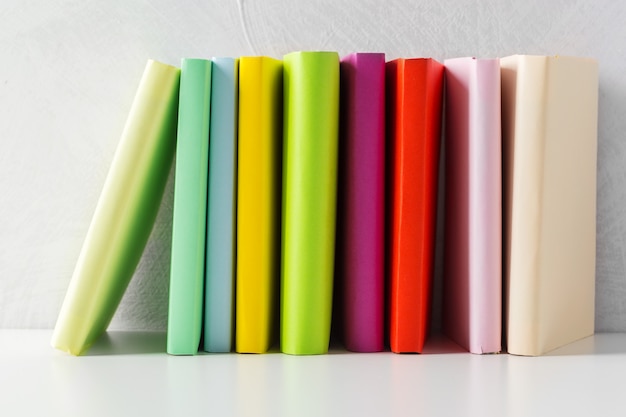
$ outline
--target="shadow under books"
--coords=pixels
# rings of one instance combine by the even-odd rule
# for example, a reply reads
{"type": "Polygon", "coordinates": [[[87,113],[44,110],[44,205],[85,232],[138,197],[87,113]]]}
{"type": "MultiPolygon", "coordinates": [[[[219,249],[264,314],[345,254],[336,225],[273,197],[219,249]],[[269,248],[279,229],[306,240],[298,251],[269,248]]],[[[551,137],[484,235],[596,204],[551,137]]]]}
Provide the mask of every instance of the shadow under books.
{"type": "Polygon", "coordinates": [[[166,332],[130,331],[110,331],[102,334],[84,356],[132,355],[135,354],[148,354],[165,353],[166,349],[166,332]]]}
{"type": "MultiPolygon", "coordinates": [[[[92,356],[136,355],[143,354],[165,354],[167,337],[166,332],[134,331],[109,331],[102,335],[94,344],[84,356],[92,356]]],[[[543,356],[577,356],[621,354],[626,353],[626,334],[618,333],[599,333],[564,346],[548,353],[543,356]]],[[[442,334],[436,334],[430,336],[421,355],[460,354],[470,354],[442,334]]],[[[345,354],[354,354],[337,343],[332,343],[328,354],[332,355],[345,354]]],[[[267,353],[281,353],[277,345],[267,353]]],[[[388,354],[389,350],[382,352],[388,354]]]]}

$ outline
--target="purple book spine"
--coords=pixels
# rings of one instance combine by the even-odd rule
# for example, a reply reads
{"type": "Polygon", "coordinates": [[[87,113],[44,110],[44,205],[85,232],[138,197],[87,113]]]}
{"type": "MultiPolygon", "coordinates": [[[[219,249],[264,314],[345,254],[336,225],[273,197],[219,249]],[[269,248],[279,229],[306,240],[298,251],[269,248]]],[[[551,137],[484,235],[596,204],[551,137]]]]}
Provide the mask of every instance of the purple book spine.
{"type": "Polygon", "coordinates": [[[340,309],[343,321],[343,339],[347,350],[359,352],[381,351],[384,347],[384,238],[385,205],[385,55],[381,53],[354,53],[341,60],[341,100],[342,122],[341,131],[342,153],[340,161],[339,230],[339,259],[338,268],[342,301],[340,309]]]}

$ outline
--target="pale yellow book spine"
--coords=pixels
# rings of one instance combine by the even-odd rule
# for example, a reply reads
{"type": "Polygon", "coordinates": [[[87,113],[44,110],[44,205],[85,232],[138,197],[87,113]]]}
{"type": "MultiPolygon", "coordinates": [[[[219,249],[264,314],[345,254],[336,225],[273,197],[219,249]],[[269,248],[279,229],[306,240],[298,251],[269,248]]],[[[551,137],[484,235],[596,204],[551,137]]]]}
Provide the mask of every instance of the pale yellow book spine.
{"type": "Polygon", "coordinates": [[[145,68],[108,174],[77,262],[52,337],[52,346],[76,356],[84,353],[107,328],[134,273],[152,229],[167,180],[175,151],[180,70],[176,68],[150,59],[145,68]]]}
{"type": "Polygon", "coordinates": [[[237,273],[236,296],[236,351],[244,353],[263,353],[269,349],[277,332],[278,316],[277,302],[279,280],[281,183],[282,139],[282,62],[271,58],[263,57],[241,57],[239,66],[239,126],[237,221],[237,273]]]}

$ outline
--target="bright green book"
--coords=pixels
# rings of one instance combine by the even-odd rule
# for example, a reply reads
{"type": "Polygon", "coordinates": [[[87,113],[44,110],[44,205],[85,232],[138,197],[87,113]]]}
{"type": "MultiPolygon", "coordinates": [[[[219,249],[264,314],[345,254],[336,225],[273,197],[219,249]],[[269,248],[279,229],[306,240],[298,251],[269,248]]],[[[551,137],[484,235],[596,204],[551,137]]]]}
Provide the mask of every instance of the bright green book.
{"type": "Polygon", "coordinates": [[[153,61],[148,61],[93,217],[60,312],[51,342],[53,347],[77,356],[84,353],[106,329],[115,312],[140,259],[154,223],[173,160],[175,148],[180,69],[153,61]]]}
{"type": "Polygon", "coordinates": [[[197,354],[199,346],[202,325],[204,290],[205,252],[207,206],[207,195],[211,90],[211,61],[200,59],[183,59],[181,71],[176,159],[171,262],[170,273],[169,306],[167,337],[167,353],[184,355],[197,354]]]}
{"type": "Polygon", "coordinates": [[[320,354],[327,353],[330,335],[335,242],[338,130],[339,100],[339,58],[336,52],[296,52],[284,56],[284,111],[283,220],[281,323],[281,351],[291,354],[320,354]]]}

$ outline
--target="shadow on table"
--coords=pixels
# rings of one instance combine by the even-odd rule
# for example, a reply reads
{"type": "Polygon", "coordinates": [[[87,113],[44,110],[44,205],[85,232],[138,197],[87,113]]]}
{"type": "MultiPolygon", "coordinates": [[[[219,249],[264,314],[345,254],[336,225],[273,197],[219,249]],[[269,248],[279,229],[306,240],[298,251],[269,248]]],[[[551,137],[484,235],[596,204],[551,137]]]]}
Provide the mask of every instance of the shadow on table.
{"type": "Polygon", "coordinates": [[[100,337],[88,351],[84,356],[122,355],[162,353],[166,353],[166,332],[120,331],[107,332],[100,337]]]}
{"type": "MultiPolygon", "coordinates": [[[[126,355],[143,354],[166,354],[166,332],[113,331],[104,333],[84,356],[126,355]]],[[[616,354],[626,354],[626,334],[618,333],[601,333],[577,341],[547,353],[543,356],[574,356],[616,354]]],[[[427,355],[468,353],[462,348],[443,335],[435,334],[428,339],[421,355],[427,355]]],[[[332,355],[343,354],[353,354],[340,345],[332,345],[328,353],[332,355]]],[[[277,346],[272,349],[267,353],[279,353],[280,351],[277,346]]],[[[389,349],[384,351],[389,353],[389,349]]]]}
{"type": "Polygon", "coordinates": [[[548,353],[544,356],[573,356],[592,355],[615,354],[626,354],[626,334],[610,333],[600,333],[569,344],[548,353]]]}
{"type": "MultiPolygon", "coordinates": [[[[440,333],[436,333],[429,336],[426,341],[423,351],[419,354],[415,353],[401,353],[401,355],[421,355],[446,354],[469,353],[446,336],[440,333]]],[[[331,341],[331,345],[328,353],[333,355],[342,354],[354,354],[354,352],[349,351],[340,343],[336,341],[331,341]]],[[[390,349],[387,345],[383,352],[373,352],[376,353],[390,353],[390,349]]]]}

